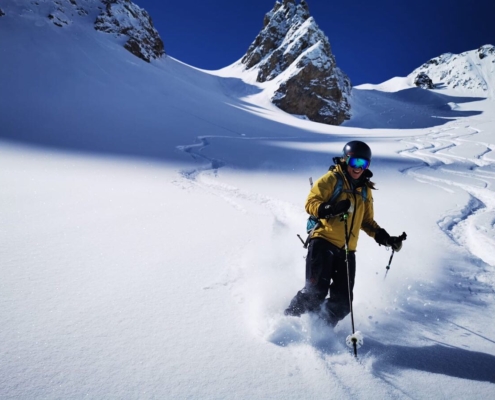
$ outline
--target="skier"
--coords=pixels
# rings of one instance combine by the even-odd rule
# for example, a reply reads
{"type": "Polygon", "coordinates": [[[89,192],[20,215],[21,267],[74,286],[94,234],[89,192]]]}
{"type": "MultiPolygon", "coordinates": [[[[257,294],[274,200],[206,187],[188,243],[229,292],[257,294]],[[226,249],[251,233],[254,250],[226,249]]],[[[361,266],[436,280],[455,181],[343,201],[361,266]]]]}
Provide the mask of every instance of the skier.
{"type": "Polygon", "coordinates": [[[306,312],[317,312],[332,328],[350,312],[350,301],[352,301],[356,265],[355,254],[360,228],[370,236],[380,245],[389,247],[398,252],[402,247],[402,237],[392,237],[374,221],[372,190],[375,184],[369,180],[373,175],[369,168],[372,156],[371,150],[367,144],[361,141],[351,141],[344,146],[342,157],[333,158],[335,165],[314,184],[307,199],[305,208],[315,222],[319,221],[309,243],[306,261],[306,282],[304,288],[297,293],[284,313],[289,316],[299,316],[306,312]],[[348,244],[349,278],[347,272],[345,247],[347,234],[348,244]],[[348,232],[345,232],[345,225],[342,217],[343,213],[348,215],[348,232]],[[329,291],[331,296],[326,298],[329,291]]]}

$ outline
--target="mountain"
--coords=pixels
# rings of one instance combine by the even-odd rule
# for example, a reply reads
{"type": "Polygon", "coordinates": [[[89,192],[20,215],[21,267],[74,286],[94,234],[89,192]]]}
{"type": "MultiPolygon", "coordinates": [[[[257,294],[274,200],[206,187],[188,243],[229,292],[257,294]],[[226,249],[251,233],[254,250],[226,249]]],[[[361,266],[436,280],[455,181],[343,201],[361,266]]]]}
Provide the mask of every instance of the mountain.
{"type": "Polygon", "coordinates": [[[475,50],[467,51],[460,54],[446,53],[431,59],[413,71],[407,78],[414,80],[421,73],[426,74],[437,88],[447,87],[447,88],[478,93],[484,95],[493,96],[495,93],[495,47],[492,45],[485,45],[475,50]]]}
{"type": "Polygon", "coordinates": [[[344,120],[349,119],[351,83],[348,77],[338,68],[328,39],[310,15],[307,3],[303,0],[297,6],[295,0],[286,0],[282,2],[276,1],[274,8],[265,15],[263,28],[240,61],[247,70],[256,72],[258,82],[274,81],[276,85],[270,100],[279,108],[291,114],[304,116],[313,121],[335,125],[341,124],[344,120]]]}
{"type": "MultiPolygon", "coordinates": [[[[95,22],[95,29],[105,32],[130,37],[124,46],[130,52],[148,62],[152,59],[160,58],[165,52],[163,43],[157,31],[153,26],[151,18],[147,12],[136,5],[129,0],[101,0],[106,6],[105,11],[99,14],[95,22]]],[[[76,0],[70,0],[73,4],[76,0]]]]}
{"type": "Polygon", "coordinates": [[[43,21],[50,22],[57,27],[62,28],[68,27],[76,21],[86,24],[92,24],[95,30],[111,34],[120,40],[124,40],[124,48],[136,56],[148,62],[152,59],[158,59],[165,54],[163,42],[153,24],[151,18],[147,12],[129,0],[43,0],[24,2],[6,0],[2,2],[3,10],[0,10],[0,16],[5,15],[7,19],[9,15],[13,17],[19,16],[33,20],[37,26],[43,25],[43,21]]]}

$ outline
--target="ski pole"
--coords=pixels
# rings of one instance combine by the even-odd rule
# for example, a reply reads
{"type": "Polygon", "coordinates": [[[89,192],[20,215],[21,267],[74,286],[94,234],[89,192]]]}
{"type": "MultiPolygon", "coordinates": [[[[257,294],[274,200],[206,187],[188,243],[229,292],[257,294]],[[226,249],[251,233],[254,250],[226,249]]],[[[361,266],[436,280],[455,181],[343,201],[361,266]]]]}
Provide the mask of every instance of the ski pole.
{"type": "Polygon", "coordinates": [[[299,234],[297,234],[297,237],[299,238],[303,245],[303,248],[307,248],[309,244],[311,238],[315,230],[319,228],[321,225],[321,223],[318,219],[318,221],[315,225],[310,231],[307,237],[305,242],[299,234]]]}
{"type": "MultiPolygon", "coordinates": [[[[306,241],[305,242],[299,234],[297,234],[298,239],[299,238],[303,245],[303,248],[307,248],[309,244],[309,242],[315,230],[321,226],[321,224],[319,220],[318,221],[308,234],[306,241]]],[[[311,189],[313,186],[313,182],[312,177],[309,177],[309,181],[311,189]]]]}
{"type": "Polygon", "coordinates": [[[385,279],[387,275],[389,270],[390,270],[390,266],[394,255],[395,251],[396,250],[392,249],[392,253],[390,257],[388,265],[386,267],[386,273],[384,279],[385,279]]]}
{"type": "MultiPolygon", "coordinates": [[[[396,250],[392,249],[392,253],[389,260],[388,264],[386,267],[386,273],[384,279],[385,279],[390,269],[391,264],[395,251],[396,250]]],[[[398,238],[402,241],[406,240],[407,236],[405,232],[403,232],[403,234],[398,238]]]]}
{"type": "Polygon", "coordinates": [[[352,343],[353,348],[354,352],[354,355],[357,359],[357,339],[355,336],[355,327],[354,322],[352,301],[350,280],[350,276],[349,261],[348,257],[349,253],[349,245],[348,226],[347,224],[348,214],[344,213],[341,218],[344,222],[345,234],[345,260],[347,268],[347,273],[348,289],[350,310],[352,327],[352,335],[350,339],[352,343]]]}

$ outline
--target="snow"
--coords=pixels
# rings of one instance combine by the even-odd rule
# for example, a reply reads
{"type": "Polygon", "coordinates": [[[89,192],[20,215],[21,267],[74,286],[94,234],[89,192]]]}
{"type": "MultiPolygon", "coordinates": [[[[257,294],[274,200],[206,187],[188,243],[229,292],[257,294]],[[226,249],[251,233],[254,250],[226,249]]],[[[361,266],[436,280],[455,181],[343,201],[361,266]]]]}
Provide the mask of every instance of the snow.
{"type": "Polygon", "coordinates": [[[440,87],[444,86],[461,92],[475,93],[484,97],[494,97],[495,93],[495,47],[492,45],[484,45],[477,49],[468,51],[458,54],[446,53],[432,59],[416,69],[407,78],[412,81],[420,72],[424,72],[432,79],[433,83],[440,87]]]}
{"type": "Polygon", "coordinates": [[[446,88],[429,91],[405,86],[403,78],[375,87],[366,86],[353,89],[353,118],[341,127],[328,126],[293,117],[270,105],[267,84],[257,84],[236,65],[217,72],[196,69],[169,57],[147,63],[133,56],[110,36],[94,30],[90,21],[76,18],[63,30],[35,15],[18,16],[12,2],[6,1],[0,24],[0,115],[2,122],[0,130],[0,399],[64,398],[285,399],[323,398],[388,399],[429,398],[486,399],[495,396],[495,251],[495,172],[494,99],[446,88]],[[344,341],[352,331],[349,316],[332,332],[311,314],[298,318],[283,317],[283,310],[304,281],[304,249],[295,234],[304,234],[306,216],[303,205],[309,189],[308,177],[321,177],[347,140],[364,139],[373,149],[372,169],[378,189],[374,194],[376,221],[395,236],[407,231],[408,238],[384,279],[390,254],[363,233],[359,240],[354,307],[356,328],[365,338],[356,360],[344,341]]]}
{"type": "Polygon", "coordinates": [[[364,84],[353,87],[356,89],[365,90],[378,90],[384,92],[396,92],[413,87],[415,87],[413,84],[409,83],[407,78],[401,77],[394,77],[380,84],[364,84]]]}

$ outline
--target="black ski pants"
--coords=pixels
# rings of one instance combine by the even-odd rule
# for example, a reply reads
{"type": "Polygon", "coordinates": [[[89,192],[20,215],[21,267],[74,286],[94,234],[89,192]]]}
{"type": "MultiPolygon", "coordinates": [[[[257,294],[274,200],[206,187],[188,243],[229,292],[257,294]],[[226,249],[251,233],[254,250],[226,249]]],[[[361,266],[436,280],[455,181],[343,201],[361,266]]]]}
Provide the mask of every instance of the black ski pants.
{"type": "MultiPolygon", "coordinates": [[[[350,313],[349,294],[349,289],[345,251],[335,246],[323,238],[313,238],[309,244],[306,262],[306,281],[305,286],[293,299],[289,308],[289,314],[296,315],[311,311],[316,312],[320,311],[320,306],[324,303],[320,314],[332,327],[350,313]]],[[[356,265],[354,252],[349,252],[348,256],[349,268],[350,297],[352,302],[356,265]]]]}

